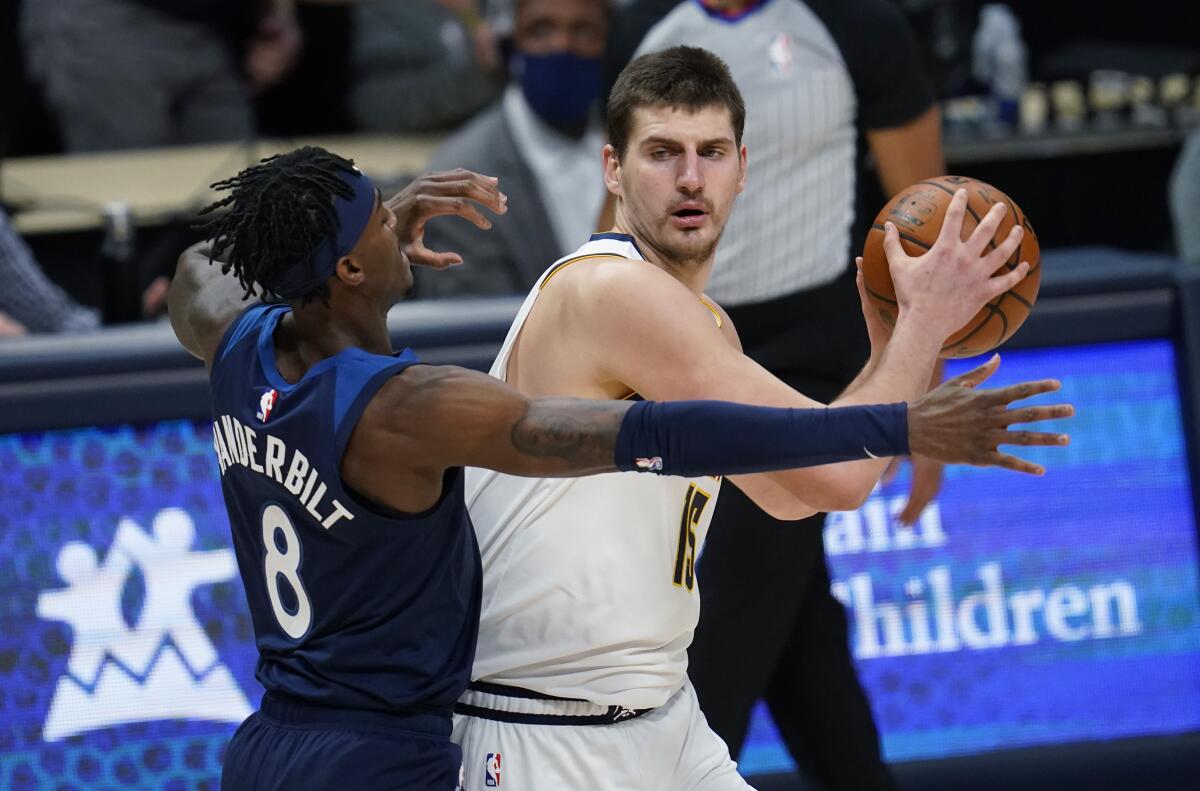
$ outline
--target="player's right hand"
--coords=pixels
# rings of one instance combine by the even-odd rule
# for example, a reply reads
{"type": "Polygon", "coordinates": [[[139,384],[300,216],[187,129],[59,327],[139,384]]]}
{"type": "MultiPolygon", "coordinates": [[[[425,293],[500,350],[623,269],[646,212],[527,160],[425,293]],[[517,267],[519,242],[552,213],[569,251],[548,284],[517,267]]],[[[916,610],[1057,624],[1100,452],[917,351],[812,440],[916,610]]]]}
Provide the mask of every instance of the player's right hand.
{"type": "Polygon", "coordinates": [[[958,189],[948,205],[937,239],[931,248],[921,256],[913,257],[904,252],[896,226],[890,222],[885,223],[884,249],[897,295],[900,322],[908,316],[917,317],[923,330],[935,334],[940,341],[960,329],[988,303],[1013,287],[1024,278],[1030,267],[1029,262],[1020,262],[1016,268],[994,277],[1021,244],[1023,229],[1017,224],[1002,242],[987,249],[1007,209],[1003,202],[994,204],[967,239],[962,240],[962,226],[968,202],[966,189],[958,189]]]}
{"type": "Polygon", "coordinates": [[[1013,403],[1039,394],[1057,391],[1062,386],[1056,379],[1028,382],[990,390],[976,388],[999,368],[1000,355],[994,355],[985,364],[949,380],[908,406],[909,450],[946,463],[992,466],[1038,475],[1045,471],[1042,466],[999,451],[999,445],[1062,446],[1069,443],[1068,434],[1012,430],[1010,426],[1073,416],[1075,410],[1071,404],[1010,407],[1013,403]]]}
{"type": "Polygon", "coordinates": [[[428,249],[424,243],[425,224],[435,216],[452,215],[462,217],[483,230],[491,229],[492,222],[477,208],[483,206],[499,216],[507,212],[507,196],[499,190],[497,178],[479,174],[462,168],[456,170],[427,173],[417,178],[385,204],[396,216],[396,235],[402,251],[412,264],[441,269],[463,263],[461,256],[452,251],[436,252],[428,249]]]}

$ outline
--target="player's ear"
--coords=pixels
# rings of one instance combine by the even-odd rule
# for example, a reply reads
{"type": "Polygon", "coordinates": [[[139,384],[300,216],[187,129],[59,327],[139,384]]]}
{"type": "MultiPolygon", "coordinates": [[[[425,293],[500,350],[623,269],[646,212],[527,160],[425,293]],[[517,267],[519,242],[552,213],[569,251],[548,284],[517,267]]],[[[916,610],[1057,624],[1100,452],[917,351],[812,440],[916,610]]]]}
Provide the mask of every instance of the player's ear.
{"type": "Polygon", "coordinates": [[[611,144],[606,144],[602,152],[604,175],[606,186],[610,192],[616,195],[621,195],[621,171],[619,158],[617,152],[611,144]]]}
{"type": "Polygon", "coordinates": [[[747,165],[748,161],[747,154],[747,149],[744,143],[739,147],[739,175],[737,183],[737,193],[739,194],[744,190],[747,174],[747,165]]]}
{"type": "Polygon", "coordinates": [[[338,277],[344,282],[350,285],[359,285],[364,281],[366,273],[352,254],[343,257],[338,260],[335,271],[338,277]]]}

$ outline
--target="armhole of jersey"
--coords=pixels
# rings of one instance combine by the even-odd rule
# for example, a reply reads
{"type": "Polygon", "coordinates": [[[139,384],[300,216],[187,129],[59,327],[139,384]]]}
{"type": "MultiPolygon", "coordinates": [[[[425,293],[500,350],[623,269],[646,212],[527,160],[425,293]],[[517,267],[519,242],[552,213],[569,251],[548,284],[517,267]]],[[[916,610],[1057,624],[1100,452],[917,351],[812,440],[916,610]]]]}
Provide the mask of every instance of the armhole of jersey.
{"type": "Polygon", "coordinates": [[[233,320],[227,328],[218,345],[215,354],[214,365],[222,360],[231,349],[257,327],[260,326],[260,320],[267,310],[273,306],[263,303],[256,303],[244,308],[233,320]]]}
{"type": "MultiPolygon", "coordinates": [[[[344,410],[334,415],[335,458],[339,467],[351,434],[369,403],[378,391],[390,378],[399,374],[419,361],[412,359],[383,365],[367,376],[354,394],[344,410]]],[[[335,411],[338,399],[335,394],[335,411]]],[[[342,386],[339,380],[337,387],[342,386]]]]}
{"type": "Polygon", "coordinates": [[[353,398],[343,414],[335,417],[337,421],[335,428],[335,458],[338,470],[339,486],[359,505],[378,516],[399,521],[415,520],[425,518],[438,510],[463,482],[463,468],[448,468],[443,477],[442,492],[433,505],[420,512],[406,512],[397,510],[376,502],[347,484],[341,477],[341,463],[350,437],[362,414],[376,393],[393,377],[400,374],[409,367],[421,363],[415,358],[382,366],[368,377],[353,398]]]}

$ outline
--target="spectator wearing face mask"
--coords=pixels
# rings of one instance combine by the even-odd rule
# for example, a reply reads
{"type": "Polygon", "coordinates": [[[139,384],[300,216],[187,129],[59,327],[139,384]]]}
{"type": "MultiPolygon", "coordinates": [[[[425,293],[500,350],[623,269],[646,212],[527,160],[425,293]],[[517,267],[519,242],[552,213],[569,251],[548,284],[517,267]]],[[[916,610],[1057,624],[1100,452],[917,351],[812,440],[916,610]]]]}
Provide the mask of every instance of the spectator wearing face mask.
{"type": "Polygon", "coordinates": [[[499,178],[500,188],[509,198],[507,214],[493,218],[494,228],[485,232],[468,223],[434,220],[426,228],[426,243],[433,249],[456,250],[466,265],[417,281],[417,295],[431,297],[525,293],[541,274],[547,264],[579,246],[594,230],[605,192],[600,161],[604,138],[597,107],[609,17],[608,0],[518,0],[514,8],[512,78],[501,99],[445,142],[428,166],[433,170],[463,167],[499,178]]]}

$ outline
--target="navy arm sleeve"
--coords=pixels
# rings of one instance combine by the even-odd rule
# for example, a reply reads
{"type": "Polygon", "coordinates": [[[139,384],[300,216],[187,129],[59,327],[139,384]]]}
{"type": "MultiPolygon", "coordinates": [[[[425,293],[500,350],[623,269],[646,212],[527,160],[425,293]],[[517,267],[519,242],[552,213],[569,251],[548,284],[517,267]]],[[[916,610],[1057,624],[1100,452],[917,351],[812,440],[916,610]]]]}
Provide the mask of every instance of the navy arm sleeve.
{"type": "Polygon", "coordinates": [[[627,413],[620,428],[615,449],[615,464],[621,471],[642,471],[684,476],[741,474],[812,466],[861,459],[909,454],[907,411],[906,403],[830,408],[796,409],[759,407],[716,401],[645,402],[636,403],[627,413]]]}

